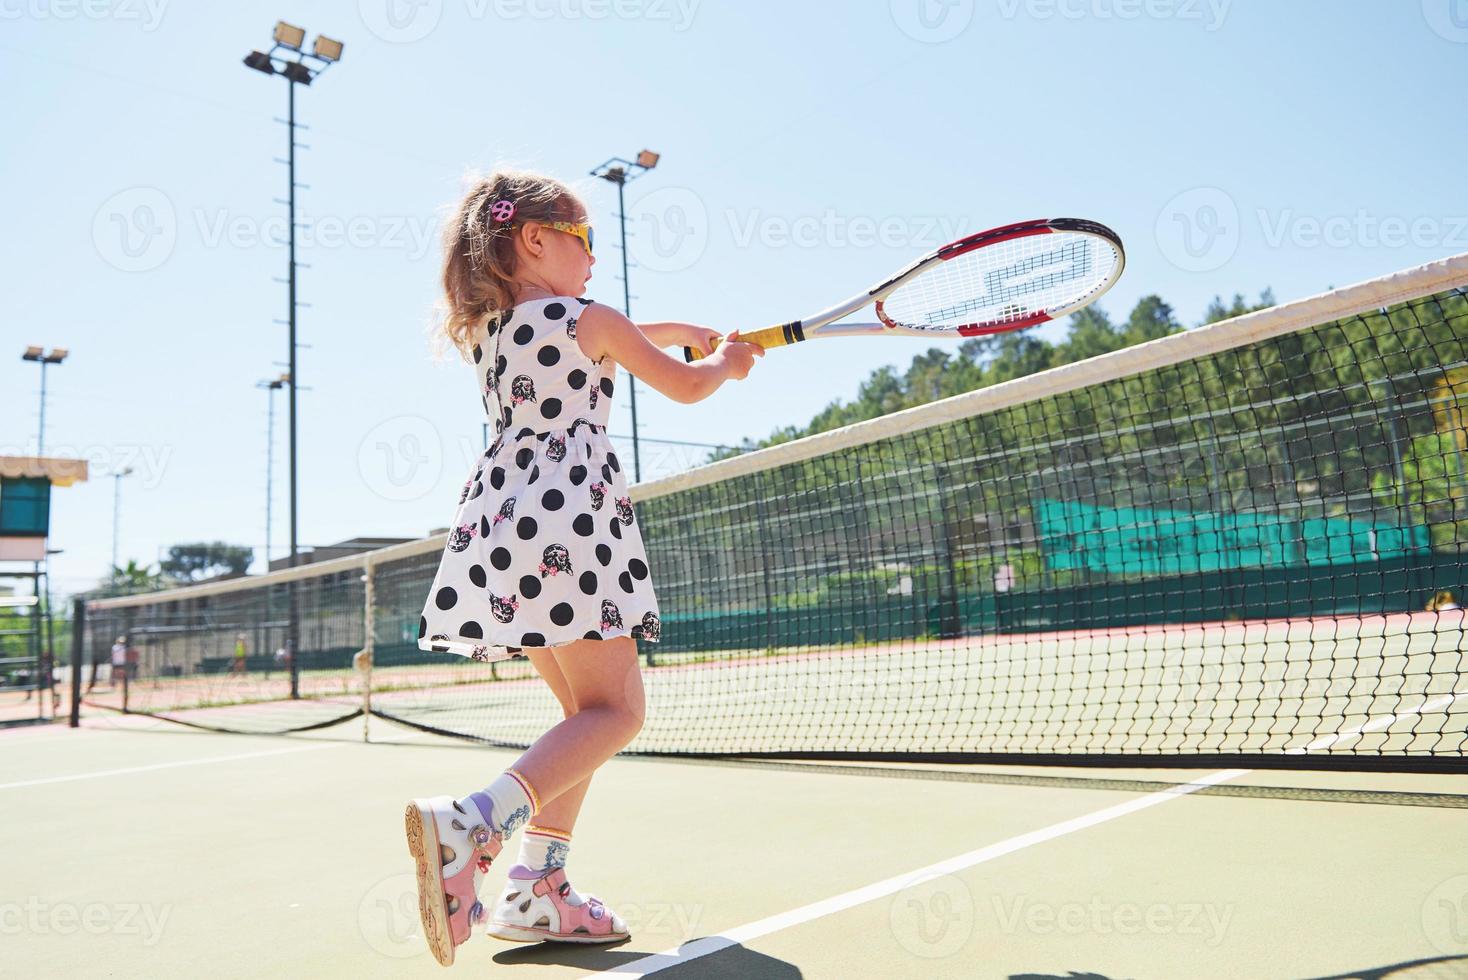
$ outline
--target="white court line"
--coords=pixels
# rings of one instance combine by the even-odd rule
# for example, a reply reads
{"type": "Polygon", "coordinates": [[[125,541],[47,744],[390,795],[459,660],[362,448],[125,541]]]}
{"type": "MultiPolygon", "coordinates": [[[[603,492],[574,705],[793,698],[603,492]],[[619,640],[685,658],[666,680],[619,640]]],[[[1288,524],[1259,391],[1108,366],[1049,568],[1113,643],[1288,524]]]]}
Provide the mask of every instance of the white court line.
{"type": "Polygon", "coordinates": [[[694,940],[682,946],[625,963],[603,972],[640,977],[689,962],[715,952],[878,899],[918,885],[936,876],[956,873],[1024,849],[1158,805],[1216,784],[1241,777],[1253,771],[1248,769],[1231,769],[1214,772],[1195,780],[998,842],[964,854],[795,909],[740,926],[717,935],[694,940]]]}
{"type": "Polygon", "coordinates": [[[33,786],[82,780],[134,773],[229,761],[335,748],[358,744],[354,742],[325,742],[318,744],[281,749],[269,750],[123,768],[62,776],[51,777],[0,784],[0,791],[33,786]]]}
{"type": "Polygon", "coordinates": [[[1365,733],[1384,730],[1400,719],[1449,708],[1461,698],[1468,697],[1468,692],[1455,692],[1447,694],[1439,695],[1426,701],[1416,708],[1388,715],[1384,715],[1336,733],[1324,736],[1301,748],[1287,749],[1286,754],[1305,754],[1333,746],[1340,742],[1357,737],[1365,733]]]}

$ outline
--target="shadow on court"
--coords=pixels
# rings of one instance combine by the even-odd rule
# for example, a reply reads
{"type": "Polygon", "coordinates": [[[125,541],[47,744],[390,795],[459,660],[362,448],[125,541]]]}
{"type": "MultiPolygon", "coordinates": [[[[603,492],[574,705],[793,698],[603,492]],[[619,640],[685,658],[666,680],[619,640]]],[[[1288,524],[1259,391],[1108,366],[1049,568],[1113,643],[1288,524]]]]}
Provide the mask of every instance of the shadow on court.
{"type": "MultiPolygon", "coordinates": [[[[670,980],[724,980],[791,980],[804,976],[798,967],[790,963],[735,944],[717,952],[704,955],[697,959],[663,968],[655,975],[670,980]]],[[[612,971],[640,960],[647,969],[647,958],[655,955],[655,950],[637,951],[605,947],[593,948],[540,944],[503,951],[492,957],[495,963],[503,965],[530,964],[557,965],[592,971],[612,971]]]]}

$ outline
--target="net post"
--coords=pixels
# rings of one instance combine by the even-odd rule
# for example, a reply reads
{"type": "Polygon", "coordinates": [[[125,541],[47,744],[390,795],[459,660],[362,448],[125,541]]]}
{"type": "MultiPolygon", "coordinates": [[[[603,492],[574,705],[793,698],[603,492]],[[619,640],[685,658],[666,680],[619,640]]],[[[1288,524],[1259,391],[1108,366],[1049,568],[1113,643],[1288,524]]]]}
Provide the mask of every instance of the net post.
{"type": "Polygon", "coordinates": [[[72,645],[71,656],[71,697],[69,727],[74,728],[79,727],[81,699],[82,659],[85,648],[86,606],[85,598],[75,596],[73,603],[72,645]]]}
{"type": "Polygon", "coordinates": [[[362,654],[363,662],[360,676],[363,689],[363,729],[362,736],[364,743],[370,741],[371,698],[375,632],[375,566],[370,556],[364,560],[364,642],[362,654]]]}

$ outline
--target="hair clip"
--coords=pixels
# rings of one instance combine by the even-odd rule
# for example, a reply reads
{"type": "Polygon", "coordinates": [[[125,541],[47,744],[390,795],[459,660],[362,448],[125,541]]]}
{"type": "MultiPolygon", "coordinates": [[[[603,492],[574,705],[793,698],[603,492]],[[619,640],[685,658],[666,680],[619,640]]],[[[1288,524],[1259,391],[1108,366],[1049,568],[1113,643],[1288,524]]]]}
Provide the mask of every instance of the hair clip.
{"type": "Polygon", "coordinates": [[[516,211],[516,204],[507,198],[494,201],[490,208],[490,217],[497,222],[506,223],[512,220],[516,211]]]}

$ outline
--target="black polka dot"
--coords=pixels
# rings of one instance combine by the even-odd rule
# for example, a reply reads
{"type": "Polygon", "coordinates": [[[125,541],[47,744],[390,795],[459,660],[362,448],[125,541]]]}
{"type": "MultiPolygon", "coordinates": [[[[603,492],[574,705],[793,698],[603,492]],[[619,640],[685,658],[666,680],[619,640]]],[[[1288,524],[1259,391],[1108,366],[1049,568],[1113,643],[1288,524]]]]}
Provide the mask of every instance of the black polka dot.
{"type": "Polygon", "coordinates": [[[521,641],[522,647],[540,647],[545,645],[545,639],[542,634],[535,632],[528,632],[523,634],[521,641]]]}
{"type": "Polygon", "coordinates": [[[611,378],[603,377],[600,381],[600,388],[603,395],[610,397],[613,392],[613,382],[611,378]]]}
{"type": "Polygon", "coordinates": [[[574,616],[574,611],[569,603],[562,602],[553,606],[549,613],[551,621],[558,626],[565,626],[570,624],[574,616]]]}
{"type": "Polygon", "coordinates": [[[560,359],[560,352],[554,345],[548,345],[541,348],[537,354],[537,361],[542,365],[546,367],[553,367],[560,359]]]}
{"type": "Polygon", "coordinates": [[[547,304],[543,311],[547,319],[556,320],[563,319],[566,314],[566,309],[564,305],[558,302],[547,304]]]}
{"type": "Polygon", "coordinates": [[[534,458],[534,450],[529,447],[524,447],[517,451],[515,458],[516,466],[522,470],[528,468],[531,464],[534,458]]]}
{"type": "Polygon", "coordinates": [[[485,586],[487,579],[486,572],[482,565],[476,563],[472,565],[469,571],[469,576],[471,583],[477,587],[482,588],[485,586]]]}
{"type": "Polygon", "coordinates": [[[632,593],[634,588],[632,579],[629,573],[624,571],[619,575],[618,580],[619,584],[625,593],[632,593]]]}
{"type": "Polygon", "coordinates": [[[587,476],[587,469],[584,465],[578,464],[572,467],[569,472],[569,479],[573,485],[578,486],[584,482],[587,476]]]}
{"type": "Polygon", "coordinates": [[[469,499],[475,499],[482,494],[483,488],[482,482],[476,482],[472,493],[469,499]]]}
{"type": "Polygon", "coordinates": [[[598,582],[596,574],[591,571],[584,571],[579,578],[579,587],[584,594],[591,595],[595,594],[597,588],[598,582]]]}
{"type": "Polygon", "coordinates": [[[438,609],[446,611],[453,608],[457,601],[457,593],[452,587],[443,587],[435,594],[435,603],[438,609]]]}
{"type": "Polygon", "coordinates": [[[587,375],[584,370],[576,369],[571,372],[567,377],[568,385],[574,390],[580,390],[585,384],[587,380],[587,375]]]}
{"type": "Polygon", "coordinates": [[[636,558],[632,558],[629,562],[628,570],[634,578],[641,580],[646,578],[648,574],[648,569],[646,564],[640,559],[636,558]]]}
{"type": "Polygon", "coordinates": [[[489,537],[492,528],[487,515],[482,515],[480,519],[480,537],[484,539],[489,537]]]}
{"type": "Polygon", "coordinates": [[[503,355],[499,355],[496,360],[495,371],[497,376],[503,375],[507,369],[507,358],[503,355]]]}
{"type": "Polygon", "coordinates": [[[593,520],[590,514],[583,513],[577,516],[573,522],[573,530],[579,535],[585,537],[590,536],[594,530],[594,525],[593,520]]]}
{"type": "Polygon", "coordinates": [[[509,568],[511,561],[511,554],[508,549],[501,547],[497,547],[491,552],[490,559],[491,564],[498,570],[503,571],[509,568]]]}
{"type": "Polygon", "coordinates": [[[517,438],[524,438],[535,434],[533,429],[527,426],[525,426],[518,431],[516,435],[517,438]]]}
{"type": "Polygon", "coordinates": [[[532,517],[524,516],[519,519],[516,526],[517,534],[522,540],[530,540],[535,537],[538,530],[537,522],[532,517]]]}
{"type": "Polygon", "coordinates": [[[501,467],[497,466],[492,469],[490,476],[490,482],[492,487],[497,490],[503,488],[505,477],[505,470],[501,467]]]}
{"type": "Polygon", "coordinates": [[[479,344],[474,344],[472,351],[474,361],[477,365],[481,361],[482,355],[482,350],[479,344]]]}
{"type": "Polygon", "coordinates": [[[591,630],[584,634],[583,639],[592,640],[600,640],[603,638],[598,630],[591,630]]]}
{"type": "Polygon", "coordinates": [[[538,464],[532,468],[527,481],[529,484],[533,484],[539,479],[540,472],[538,464]]]}
{"type": "Polygon", "coordinates": [[[484,634],[481,625],[476,621],[467,621],[460,626],[458,631],[460,636],[473,639],[482,639],[484,634]]]}
{"type": "Polygon", "coordinates": [[[607,456],[607,463],[614,472],[620,472],[621,468],[618,458],[614,452],[609,452],[607,456]]]}
{"type": "Polygon", "coordinates": [[[511,424],[512,418],[512,409],[508,406],[503,407],[502,420],[502,427],[507,428],[511,424]]]}
{"type": "Polygon", "coordinates": [[[539,595],[542,589],[542,584],[539,578],[533,575],[524,575],[519,581],[519,587],[521,595],[527,599],[534,599],[539,595]]]}
{"type": "Polygon", "coordinates": [[[420,639],[426,635],[427,631],[427,622],[426,617],[420,617],[420,623],[418,637],[420,639]]]}
{"type": "Polygon", "coordinates": [[[621,523],[614,515],[610,521],[609,528],[610,532],[614,538],[620,540],[622,536],[621,523]]]}
{"type": "Polygon", "coordinates": [[[612,558],[612,552],[609,546],[603,543],[597,545],[595,553],[598,560],[603,566],[609,565],[612,558]]]}
{"type": "Polygon", "coordinates": [[[613,478],[612,475],[612,470],[609,465],[603,464],[601,472],[605,481],[611,483],[613,478]]]}
{"type": "Polygon", "coordinates": [[[546,492],[542,497],[541,501],[542,505],[546,510],[551,511],[559,510],[564,504],[564,497],[560,490],[552,489],[546,492]]]}
{"type": "Polygon", "coordinates": [[[540,406],[540,410],[543,417],[548,420],[552,420],[556,418],[561,414],[562,404],[560,400],[552,397],[544,400],[540,406]]]}
{"type": "Polygon", "coordinates": [[[533,338],[534,334],[534,329],[530,324],[525,324],[516,329],[513,338],[515,344],[522,346],[529,344],[533,338]]]}

